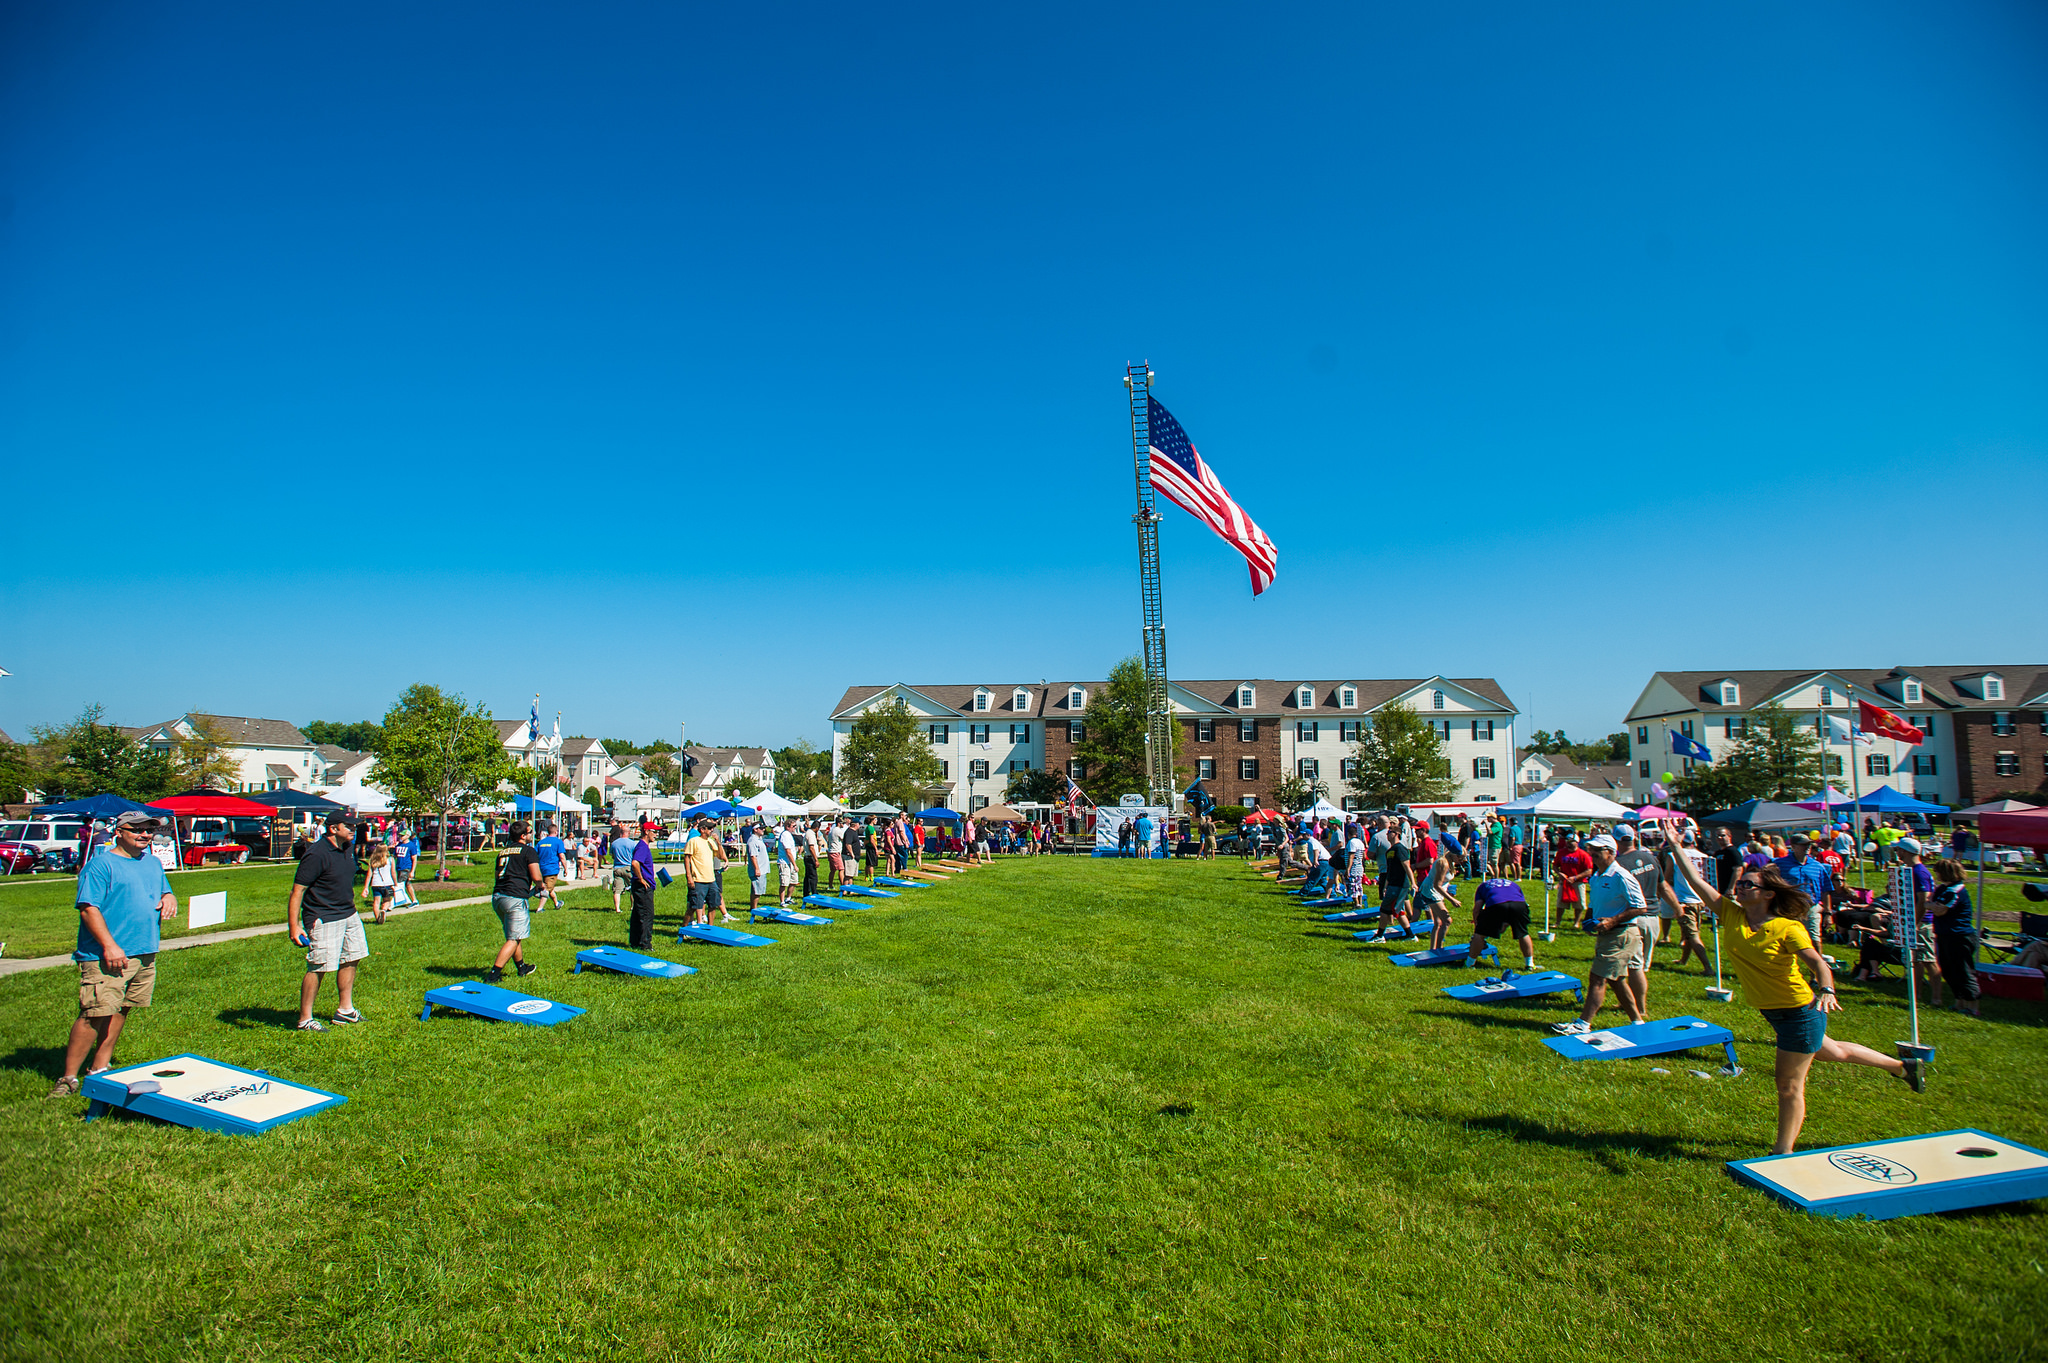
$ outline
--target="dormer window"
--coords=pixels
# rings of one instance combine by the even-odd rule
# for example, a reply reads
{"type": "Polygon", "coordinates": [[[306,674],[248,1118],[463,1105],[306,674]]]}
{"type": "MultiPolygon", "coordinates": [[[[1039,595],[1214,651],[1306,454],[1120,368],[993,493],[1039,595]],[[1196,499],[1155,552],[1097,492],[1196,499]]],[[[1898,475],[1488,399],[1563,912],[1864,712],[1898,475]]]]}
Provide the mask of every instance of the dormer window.
{"type": "Polygon", "coordinates": [[[973,698],[973,711],[978,712],[987,712],[990,708],[992,700],[992,694],[987,689],[976,689],[973,698]]]}
{"type": "Polygon", "coordinates": [[[1901,683],[1901,698],[1904,703],[1911,704],[1922,704],[1922,686],[1917,680],[1908,679],[1901,683]]]}
{"type": "Polygon", "coordinates": [[[2003,693],[2002,677],[1998,674],[1985,674],[1981,680],[1982,695],[1984,700],[2004,700],[2003,693]]]}
{"type": "Polygon", "coordinates": [[[1071,687],[1068,694],[1068,709],[1073,710],[1085,709],[1086,704],[1086,693],[1084,689],[1079,687],[1071,687]]]}
{"type": "Polygon", "coordinates": [[[1436,690],[1432,692],[1432,708],[1436,710],[1441,710],[1445,708],[1445,693],[1441,690],[1436,690]]]}
{"type": "Polygon", "coordinates": [[[1237,704],[1239,709],[1250,709],[1256,704],[1255,687],[1249,684],[1241,684],[1237,691],[1237,704]]]}
{"type": "Polygon", "coordinates": [[[1018,688],[1013,693],[1013,710],[1019,712],[1027,711],[1030,707],[1030,692],[1023,688],[1018,688]]]}
{"type": "Polygon", "coordinates": [[[1313,690],[1311,686],[1304,685],[1298,688],[1295,699],[1298,708],[1311,708],[1314,704],[1313,690]]]}
{"type": "Polygon", "coordinates": [[[1357,696],[1356,687],[1346,686],[1339,689],[1339,702],[1340,708],[1355,708],[1357,704],[1357,696]]]}
{"type": "Polygon", "coordinates": [[[1740,692],[1739,685],[1731,680],[1724,680],[1719,683],[1717,688],[1720,704],[1726,706],[1740,705],[1740,692]]]}

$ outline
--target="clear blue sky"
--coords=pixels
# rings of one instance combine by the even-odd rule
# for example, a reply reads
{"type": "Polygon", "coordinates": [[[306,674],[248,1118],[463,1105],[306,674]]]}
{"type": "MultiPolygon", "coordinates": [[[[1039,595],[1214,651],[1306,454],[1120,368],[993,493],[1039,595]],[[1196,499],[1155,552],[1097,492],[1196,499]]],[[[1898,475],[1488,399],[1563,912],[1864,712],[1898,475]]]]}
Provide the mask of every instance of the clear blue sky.
{"type": "Polygon", "coordinates": [[[126,3],[18,0],[0,11],[0,418],[8,513],[0,724],[15,733],[98,700],[125,723],[196,709],[297,719],[377,717],[405,683],[428,679],[519,715],[536,689],[574,732],[776,743],[813,736],[846,683],[1096,676],[1139,644],[1123,363],[1149,357],[1164,401],[1281,550],[1278,584],[1253,602],[1241,560],[1177,509],[1164,529],[1170,668],[1180,676],[1498,676],[1534,726],[1606,733],[1654,668],[2038,660],[2048,645],[2048,594],[2038,590],[2048,452],[2048,10],[2036,3],[1155,7],[126,3]],[[1683,628],[1651,617],[1658,584],[1682,584],[1683,628]]]}

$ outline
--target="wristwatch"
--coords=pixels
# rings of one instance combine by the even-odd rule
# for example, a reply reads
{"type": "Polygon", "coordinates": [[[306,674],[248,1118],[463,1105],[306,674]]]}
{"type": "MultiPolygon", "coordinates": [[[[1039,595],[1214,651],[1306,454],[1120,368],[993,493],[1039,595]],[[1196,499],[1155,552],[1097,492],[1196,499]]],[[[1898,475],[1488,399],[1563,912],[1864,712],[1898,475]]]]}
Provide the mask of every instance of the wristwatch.
{"type": "Polygon", "coordinates": [[[1817,990],[1817,993],[1833,995],[1837,991],[1832,987],[1822,987],[1817,990]]]}

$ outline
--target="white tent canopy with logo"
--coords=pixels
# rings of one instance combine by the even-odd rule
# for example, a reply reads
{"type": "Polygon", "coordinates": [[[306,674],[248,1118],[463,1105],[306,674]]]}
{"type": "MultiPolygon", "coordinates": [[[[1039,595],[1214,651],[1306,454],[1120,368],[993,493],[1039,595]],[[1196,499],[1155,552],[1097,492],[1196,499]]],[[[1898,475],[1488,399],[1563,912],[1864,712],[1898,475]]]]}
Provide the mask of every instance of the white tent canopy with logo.
{"type": "Polygon", "coordinates": [[[1626,807],[1574,785],[1562,784],[1496,806],[1493,812],[1498,814],[1517,815],[1539,819],[1619,821],[1628,817],[1632,811],[1626,807]]]}
{"type": "Polygon", "coordinates": [[[1319,797],[1313,805],[1300,812],[1300,817],[1312,820],[1320,820],[1335,819],[1341,821],[1347,817],[1345,812],[1329,802],[1326,797],[1319,797]]]}
{"type": "Polygon", "coordinates": [[[742,804],[766,816],[780,817],[803,814],[809,811],[807,806],[790,800],[771,791],[763,791],[735,803],[742,804]]]}

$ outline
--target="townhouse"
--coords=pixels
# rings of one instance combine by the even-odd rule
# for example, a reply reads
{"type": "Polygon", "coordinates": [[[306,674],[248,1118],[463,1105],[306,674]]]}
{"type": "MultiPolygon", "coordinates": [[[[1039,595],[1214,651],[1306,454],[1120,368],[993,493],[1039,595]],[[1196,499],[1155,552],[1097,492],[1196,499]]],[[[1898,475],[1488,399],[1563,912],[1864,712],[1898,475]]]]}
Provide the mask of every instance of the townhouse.
{"type": "Polygon", "coordinates": [[[1633,787],[1630,761],[1581,765],[1564,754],[1546,754],[1527,752],[1521,754],[1518,766],[1517,794],[1530,794],[1558,785],[1574,785],[1619,803],[1628,803],[1632,799],[1633,787]]]}
{"type": "Polygon", "coordinates": [[[207,722],[236,766],[236,775],[226,783],[230,793],[318,789],[326,784],[326,762],[312,743],[290,722],[272,719],[205,714],[192,712],[163,723],[120,730],[136,743],[157,752],[174,754],[179,742],[197,736],[197,722],[207,722]]]}

